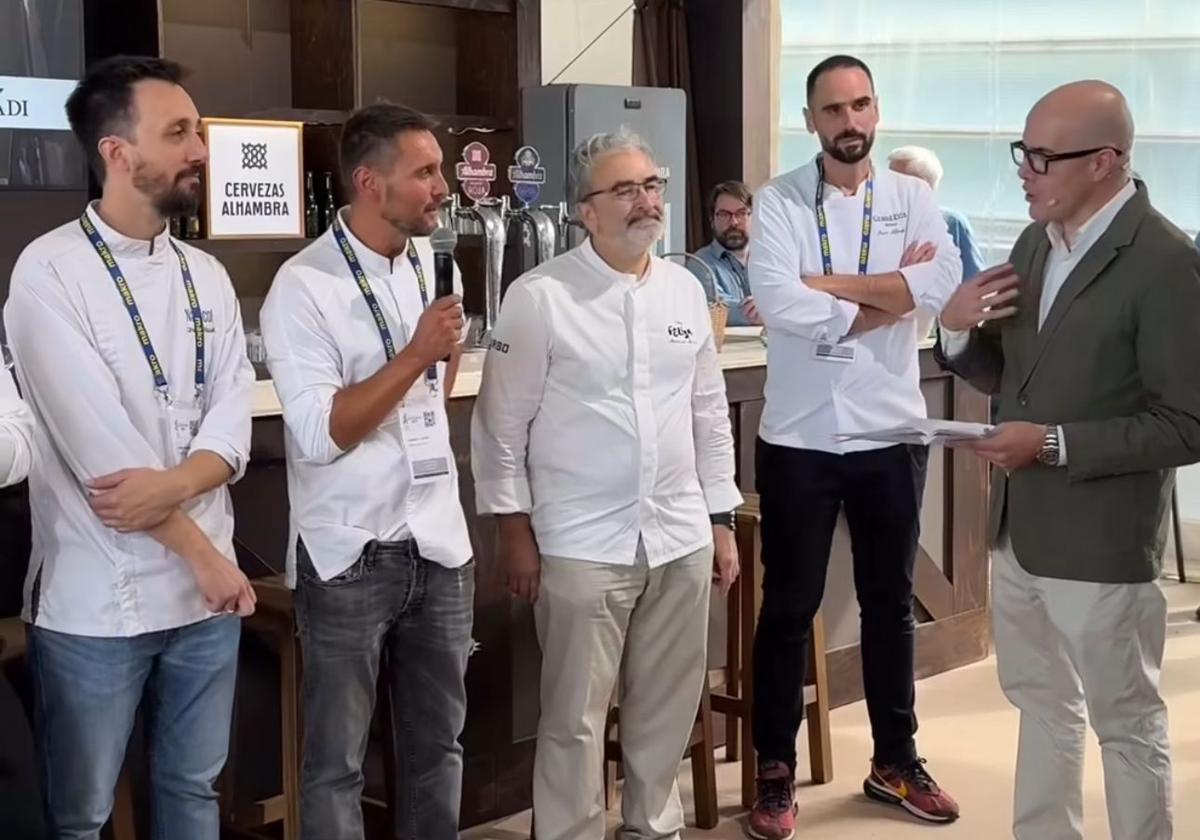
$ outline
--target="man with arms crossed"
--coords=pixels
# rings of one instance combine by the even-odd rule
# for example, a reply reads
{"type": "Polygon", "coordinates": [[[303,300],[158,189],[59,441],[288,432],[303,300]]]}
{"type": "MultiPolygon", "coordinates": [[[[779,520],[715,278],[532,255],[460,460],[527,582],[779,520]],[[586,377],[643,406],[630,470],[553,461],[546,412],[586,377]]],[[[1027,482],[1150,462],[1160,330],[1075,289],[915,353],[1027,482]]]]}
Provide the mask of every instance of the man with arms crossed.
{"type": "Polygon", "coordinates": [[[794,835],[795,742],[803,711],[802,696],[811,623],[822,599],[836,520],[844,509],[851,537],[855,584],[861,611],[863,677],[875,748],[864,792],[929,821],[944,822],[957,818],[958,806],[928,775],[915,747],[913,577],[927,454],[923,447],[840,440],[839,434],[886,429],[926,414],[920,386],[917,344],[960,279],[961,264],[931,190],[919,179],[872,166],[870,155],[879,116],[872,75],[859,59],[837,55],[819,64],[809,75],[807,119],[823,150],[813,162],[777,178],[758,191],[750,256],[750,284],[770,336],[765,405],[757,451],[757,484],[762,506],[763,601],[755,637],[754,734],[759,764],[759,795],[748,826],[752,836],[776,840],[794,835]]]}

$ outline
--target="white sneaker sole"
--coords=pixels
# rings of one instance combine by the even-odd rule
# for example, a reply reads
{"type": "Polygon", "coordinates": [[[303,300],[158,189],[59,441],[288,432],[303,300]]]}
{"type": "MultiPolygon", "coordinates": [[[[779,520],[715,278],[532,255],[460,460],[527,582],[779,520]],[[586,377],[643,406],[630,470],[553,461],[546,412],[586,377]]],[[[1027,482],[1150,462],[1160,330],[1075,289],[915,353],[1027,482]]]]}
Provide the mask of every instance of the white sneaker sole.
{"type": "Polygon", "coordinates": [[[745,831],[746,835],[754,840],[792,840],[795,836],[795,831],[794,831],[782,838],[769,838],[764,835],[757,833],[750,825],[748,821],[745,826],[745,831]]]}
{"type": "Polygon", "coordinates": [[[900,806],[915,817],[927,822],[941,824],[949,823],[955,821],[958,817],[947,817],[932,815],[915,807],[906,799],[899,796],[885,786],[879,784],[869,777],[864,781],[863,788],[864,794],[869,798],[882,803],[900,806]]]}

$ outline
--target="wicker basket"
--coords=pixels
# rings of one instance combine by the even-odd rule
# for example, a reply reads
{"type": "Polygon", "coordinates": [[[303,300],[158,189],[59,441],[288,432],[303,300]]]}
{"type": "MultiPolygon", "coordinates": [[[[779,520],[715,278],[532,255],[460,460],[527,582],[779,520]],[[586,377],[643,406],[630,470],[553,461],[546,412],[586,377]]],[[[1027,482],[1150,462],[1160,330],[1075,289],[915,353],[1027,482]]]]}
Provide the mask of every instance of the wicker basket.
{"type": "Polygon", "coordinates": [[[719,351],[721,350],[724,342],[729,310],[727,305],[722,302],[709,302],[709,310],[715,347],[719,351]]]}

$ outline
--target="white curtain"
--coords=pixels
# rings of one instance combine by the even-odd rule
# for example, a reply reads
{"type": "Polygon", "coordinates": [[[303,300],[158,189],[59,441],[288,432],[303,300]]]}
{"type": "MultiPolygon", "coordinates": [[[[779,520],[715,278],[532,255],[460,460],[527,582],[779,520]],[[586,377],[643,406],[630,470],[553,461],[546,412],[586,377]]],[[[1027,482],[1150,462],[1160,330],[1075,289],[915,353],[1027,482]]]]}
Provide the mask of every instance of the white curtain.
{"type": "Polygon", "coordinates": [[[939,191],[942,205],[968,214],[988,261],[1001,261],[1029,218],[1007,144],[1020,136],[1026,112],[1043,93],[1066,81],[1098,77],[1119,87],[1128,98],[1138,130],[1132,162],[1158,209],[1193,236],[1200,227],[1200,0],[957,0],[781,0],[779,171],[804,164],[820,147],[804,126],[805,80],[810,68],[829,55],[846,52],[867,62],[875,76],[882,114],[873,157],[880,166],[891,149],[906,144],[923,145],[937,152],[947,172],[939,191]]]}

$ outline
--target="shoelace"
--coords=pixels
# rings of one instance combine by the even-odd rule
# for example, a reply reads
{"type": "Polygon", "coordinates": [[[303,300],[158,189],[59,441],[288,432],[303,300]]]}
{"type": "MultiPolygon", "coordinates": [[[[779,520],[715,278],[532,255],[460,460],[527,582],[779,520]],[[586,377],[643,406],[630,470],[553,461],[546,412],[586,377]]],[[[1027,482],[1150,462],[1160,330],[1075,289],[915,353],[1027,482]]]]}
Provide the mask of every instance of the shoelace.
{"type": "Polygon", "coordinates": [[[898,774],[908,782],[925,792],[932,793],[938,793],[938,787],[936,783],[924,768],[926,762],[925,758],[918,758],[910,764],[897,768],[898,774]]]}
{"type": "Polygon", "coordinates": [[[786,778],[758,780],[759,802],[761,808],[772,813],[786,812],[792,807],[792,782],[786,778]]]}

